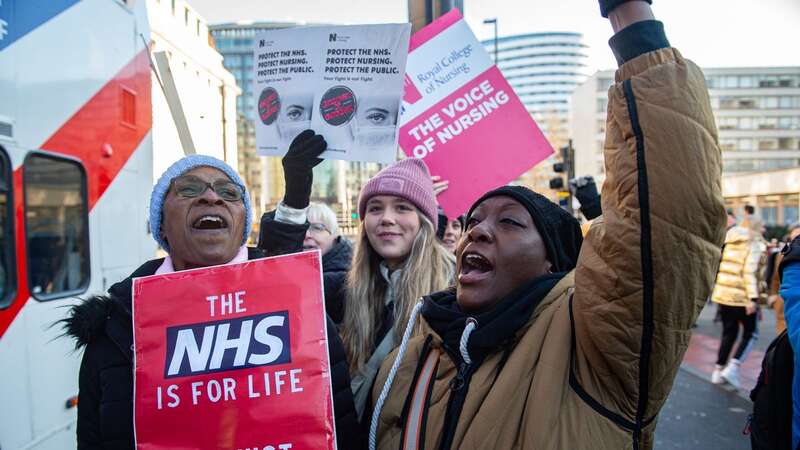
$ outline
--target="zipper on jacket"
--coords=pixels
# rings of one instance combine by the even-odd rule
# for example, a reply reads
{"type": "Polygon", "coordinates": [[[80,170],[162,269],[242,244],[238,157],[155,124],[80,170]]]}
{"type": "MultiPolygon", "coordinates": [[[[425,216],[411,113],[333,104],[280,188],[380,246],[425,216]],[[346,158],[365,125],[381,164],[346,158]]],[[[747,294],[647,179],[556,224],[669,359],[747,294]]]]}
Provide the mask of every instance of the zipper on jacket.
{"type": "Polygon", "coordinates": [[[462,361],[456,375],[450,382],[449,385],[451,391],[455,392],[460,391],[464,387],[465,383],[465,378],[466,374],[470,367],[471,366],[463,362],[462,361]]]}
{"type": "Polygon", "coordinates": [[[449,356],[456,362],[458,362],[458,370],[455,378],[450,381],[450,389],[451,391],[446,410],[442,433],[442,440],[439,447],[440,450],[450,450],[459,421],[468,390],[469,381],[474,370],[480,363],[473,360],[473,364],[467,364],[463,362],[458,354],[454,352],[445,344],[443,347],[449,356]]]}

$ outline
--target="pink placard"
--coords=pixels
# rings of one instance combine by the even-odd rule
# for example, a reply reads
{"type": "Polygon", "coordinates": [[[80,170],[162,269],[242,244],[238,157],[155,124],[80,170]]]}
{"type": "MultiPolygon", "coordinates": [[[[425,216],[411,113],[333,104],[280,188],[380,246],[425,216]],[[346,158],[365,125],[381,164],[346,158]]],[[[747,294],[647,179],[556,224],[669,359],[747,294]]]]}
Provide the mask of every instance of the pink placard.
{"type": "Polygon", "coordinates": [[[432,174],[450,182],[448,189],[438,196],[438,201],[449,218],[453,218],[465,213],[474,201],[487,191],[510,182],[553,153],[553,149],[509,84],[464,22],[457,10],[435,21],[414,35],[408,60],[403,114],[399,142],[406,156],[424,159],[432,174]]]}
{"type": "Polygon", "coordinates": [[[135,361],[135,438],[138,450],[210,449],[319,449],[332,450],[336,449],[320,257],[315,251],[136,279],[133,286],[133,310],[135,361]]]}

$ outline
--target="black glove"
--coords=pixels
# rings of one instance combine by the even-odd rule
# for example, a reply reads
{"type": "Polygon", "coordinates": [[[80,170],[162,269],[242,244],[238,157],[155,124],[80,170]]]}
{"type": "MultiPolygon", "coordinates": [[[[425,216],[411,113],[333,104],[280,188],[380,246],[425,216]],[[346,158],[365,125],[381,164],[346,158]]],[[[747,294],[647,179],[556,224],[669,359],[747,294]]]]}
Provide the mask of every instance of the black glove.
{"type": "Polygon", "coordinates": [[[796,262],[800,261],[800,237],[797,237],[784,247],[781,252],[782,256],[781,262],[778,269],[779,271],[779,278],[782,283],[782,277],[784,268],[790,263],[796,262]]]}
{"type": "Polygon", "coordinates": [[[602,213],[600,198],[595,181],[591,176],[586,176],[569,180],[570,189],[573,193],[575,197],[579,202],[581,211],[588,220],[592,220],[601,215],[602,213]]]}
{"type": "Polygon", "coordinates": [[[649,4],[652,4],[652,0],[599,0],[600,10],[601,10],[601,14],[604,18],[608,18],[609,13],[615,8],[620,5],[629,1],[645,1],[649,4]]]}
{"type": "Polygon", "coordinates": [[[296,137],[291,143],[288,151],[282,160],[286,190],[283,202],[287,206],[298,209],[302,209],[308,206],[313,182],[313,168],[323,161],[318,156],[327,149],[327,144],[322,136],[316,134],[311,130],[305,130],[296,137]]]}

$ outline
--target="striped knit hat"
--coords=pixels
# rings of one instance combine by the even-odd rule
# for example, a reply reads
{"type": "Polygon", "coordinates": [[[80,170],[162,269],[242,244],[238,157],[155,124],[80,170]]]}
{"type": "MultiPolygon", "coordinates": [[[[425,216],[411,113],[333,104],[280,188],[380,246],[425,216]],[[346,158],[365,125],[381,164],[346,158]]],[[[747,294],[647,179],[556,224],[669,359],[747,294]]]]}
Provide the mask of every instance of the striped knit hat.
{"type": "Polygon", "coordinates": [[[383,169],[365,184],[360,194],[358,208],[359,216],[363,221],[368,200],[376,195],[390,195],[404,198],[416,206],[422,214],[433,223],[434,229],[438,228],[437,203],[429,170],[421,159],[411,158],[396,163],[383,169]]]}
{"type": "Polygon", "coordinates": [[[245,244],[250,233],[252,224],[252,214],[249,196],[244,183],[236,171],[224,162],[211,156],[194,154],[186,156],[172,164],[161,176],[155,185],[151,194],[149,214],[149,225],[153,237],[160,246],[168,252],[171,250],[161,234],[162,210],[166,196],[171,185],[172,180],[197,167],[205,166],[215,168],[226,174],[234,182],[246,189],[242,198],[245,211],[245,224],[242,245],[245,244]]]}

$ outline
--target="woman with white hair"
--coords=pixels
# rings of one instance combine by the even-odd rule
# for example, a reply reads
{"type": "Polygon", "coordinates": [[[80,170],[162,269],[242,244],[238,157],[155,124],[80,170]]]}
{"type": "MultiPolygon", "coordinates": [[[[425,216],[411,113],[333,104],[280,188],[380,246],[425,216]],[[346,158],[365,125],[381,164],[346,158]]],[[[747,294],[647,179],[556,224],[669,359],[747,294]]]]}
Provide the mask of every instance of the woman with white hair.
{"type": "Polygon", "coordinates": [[[340,234],[336,214],[324,203],[311,202],[306,213],[309,226],[302,245],[305,250],[319,249],[322,255],[322,261],[326,309],[329,316],[337,325],[341,323],[344,315],[344,291],[347,273],[350,268],[352,257],[352,243],[340,234]]]}

